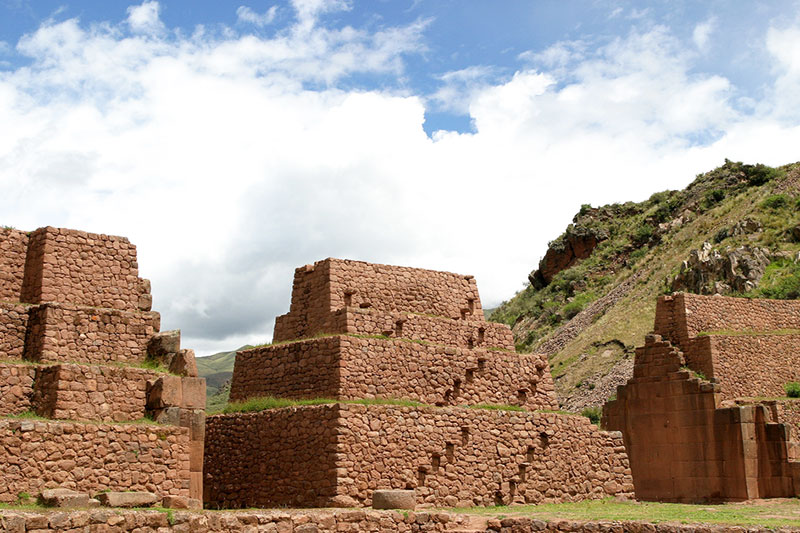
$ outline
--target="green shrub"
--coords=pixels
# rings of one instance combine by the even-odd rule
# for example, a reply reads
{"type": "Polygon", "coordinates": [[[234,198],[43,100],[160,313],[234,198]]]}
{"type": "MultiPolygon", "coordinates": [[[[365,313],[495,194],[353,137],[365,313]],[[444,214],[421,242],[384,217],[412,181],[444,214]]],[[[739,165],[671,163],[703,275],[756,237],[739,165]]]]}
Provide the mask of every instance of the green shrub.
{"type": "Polygon", "coordinates": [[[588,211],[592,209],[592,206],[589,204],[582,204],[580,208],[579,215],[580,216],[584,216],[588,211]]]}
{"type": "Polygon", "coordinates": [[[713,189],[705,192],[703,199],[703,206],[707,209],[719,203],[725,198],[726,194],[724,190],[718,189],[713,189]]]}
{"type": "Polygon", "coordinates": [[[784,385],[784,389],[788,397],[796,398],[800,397],[800,383],[796,382],[790,382],[784,385]]]}
{"type": "Polygon", "coordinates": [[[599,424],[602,414],[600,407],[587,407],[581,411],[581,415],[586,417],[590,419],[593,424],[599,424]]]}
{"type": "Polygon", "coordinates": [[[788,206],[790,201],[789,197],[785,194],[778,194],[769,196],[763,200],[760,204],[762,208],[776,210],[781,209],[788,206]]]}
{"type": "Polygon", "coordinates": [[[781,176],[783,172],[777,169],[761,164],[754,165],[742,165],[741,168],[747,179],[748,185],[755,186],[763,185],[769,181],[781,176]]]}
{"type": "Polygon", "coordinates": [[[635,229],[632,239],[635,244],[644,244],[650,241],[654,234],[655,230],[653,226],[649,224],[642,224],[635,229]]]}

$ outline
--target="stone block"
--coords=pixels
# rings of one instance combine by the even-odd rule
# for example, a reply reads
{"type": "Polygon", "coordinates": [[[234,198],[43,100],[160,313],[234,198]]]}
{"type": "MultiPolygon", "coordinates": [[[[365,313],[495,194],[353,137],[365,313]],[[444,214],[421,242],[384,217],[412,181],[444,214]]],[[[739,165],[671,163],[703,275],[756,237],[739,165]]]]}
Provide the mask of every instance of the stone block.
{"type": "Polygon", "coordinates": [[[178,407],[165,407],[167,408],[157,409],[152,412],[154,421],[161,424],[169,425],[182,426],[181,421],[182,409],[178,407]]]}
{"type": "Polygon", "coordinates": [[[159,502],[159,498],[155,494],[148,492],[113,492],[108,492],[100,493],[97,498],[103,506],[112,507],[121,507],[125,508],[140,507],[149,507],[159,502]]]}
{"type": "Polygon", "coordinates": [[[203,507],[202,502],[198,499],[181,496],[165,496],[162,500],[162,507],[166,508],[177,509],[202,510],[203,507]]]}
{"type": "Polygon", "coordinates": [[[186,377],[198,377],[199,374],[195,357],[194,351],[189,349],[180,350],[173,358],[169,366],[170,372],[186,377]]]}
{"type": "Polygon", "coordinates": [[[153,358],[162,359],[166,356],[173,355],[180,351],[180,330],[170,330],[157,333],[149,341],[147,349],[148,355],[153,358]]]}
{"type": "Polygon", "coordinates": [[[413,510],[416,506],[416,495],[414,490],[375,490],[372,496],[372,507],[375,509],[408,509],[413,510]]]}
{"type": "Polygon", "coordinates": [[[181,406],[188,409],[205,409],[206,389],[205,378],[191,377],[180,378],[182,393],[182,399],[181,406]]]}
{"type": "Polygon", "coordinates": [[[69,508],[82,507],[89,507],[89,495],[64,488],[47,489],[41,493],[39,497],[39,503],[47,507],[69,508]]]}
{"type": "Polygon", "coordinates": [[[149,386],[147,394],[147,407],[153,409],[158,409],[168,407],[180,407],[183,403],[182,395],[183,387],[181,382],[182,378],[175,376],[161,376],[149,386]]]}

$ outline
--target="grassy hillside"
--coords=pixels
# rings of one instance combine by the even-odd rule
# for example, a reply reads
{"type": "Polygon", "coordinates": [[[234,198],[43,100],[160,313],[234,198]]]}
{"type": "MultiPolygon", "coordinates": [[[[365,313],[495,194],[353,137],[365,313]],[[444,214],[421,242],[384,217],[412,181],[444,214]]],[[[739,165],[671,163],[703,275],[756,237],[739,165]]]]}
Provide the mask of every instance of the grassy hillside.
{"type": "Polygon", "coordinates": [[[511,325],[519,350],[548,353],[561,403],[571,409],[602,404],[631,373],[633,347],[643,344],[643,335],[652,330],[656,298],[677,288],[697,292],[773,298],[799,298],[800,290],[800,162],[778,168],[725,161],[724,165],[700,176],[684,190],[655,193],[645,202],[608,205],[596,208],[585,204],[565,232],[549,244],[550,248],[538,271],[531,274],[531,284],[493,311],[489,319],[511,325]],[[729,264],[732,256],[737,268],[756,279],[726,279],[718,272],[704,270],[706,262],[681,272],[682,262],[689,260],[693,250],[701,250],[706,242],[706,252],[695,252],[695,257],[718,256],[718,264],[729,264]],[[757,259],[765,256],[768,265],[759,276],[757,259]],[[675,279],[689,280],[692,288],[683,288],[675,279]]]}

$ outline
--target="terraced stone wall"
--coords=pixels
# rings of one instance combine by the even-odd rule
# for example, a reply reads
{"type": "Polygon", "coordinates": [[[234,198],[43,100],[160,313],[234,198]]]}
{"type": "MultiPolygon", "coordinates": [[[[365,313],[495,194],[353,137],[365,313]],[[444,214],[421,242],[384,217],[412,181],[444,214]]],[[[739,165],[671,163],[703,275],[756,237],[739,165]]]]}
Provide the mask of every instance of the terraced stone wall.
{"type": "Polygon", "coordinates": [[[0,501],[11,502],[22,492],[34,495],[47,488],[64,487],[93,494],[106,489],[119,491],[128,490],[150,491],[161,494],[189,496],[189,438],[187,429],[170,426],[91,424],[7,419],[0,422],[0,501]]]}
{"type": "Polygon", "coordinates": [[[231,389],[231,399],[237,401],[260,396],[272,396],[297,399],[310,398],[358,399],[365,398],[402,398],[434,405],[481,404],[508,404],[524,406],[529,409],[556,409],[557,405],[551,376],[545,356],[510,352],[431,345],[399,339],[365,338],[349,336],[335,336],[240,351],[237,355],[231,389]]]}
{"type": "Polygon", "coordinates": [[[251,414],[217,415],[209,417],[205,469],[206,502],[224,507],[289,505],[304,506],[370,506],[373,490],[385,488],[415,488],[420,505],[492,505],[503,503],[574,501],[590,498],[632,495],[633,486],[621,435],[601,431],[584,417],[549,413],[514,412],[455,408],[423,408],[337,404],[333,405],[268,410],[251,414]]]}
{"type": "Polygon", "coordinates": [[[11,228],[0,228],[0,301],[17,302],[21,301],[21,295],[27,251],[29,237],[27,233],[11,228]]]}
{"type": "Polygon", "coordinates": [[[290,312],[277,320],[273,340],[277,342],[308,337],[324,330],[331,312],[348,307],[371,309],[380,312],[404,312],[460,319],[484,320],[476,283],[473,277],[445,272],[336,259],[327,259],[296,270],[290,312]]]}

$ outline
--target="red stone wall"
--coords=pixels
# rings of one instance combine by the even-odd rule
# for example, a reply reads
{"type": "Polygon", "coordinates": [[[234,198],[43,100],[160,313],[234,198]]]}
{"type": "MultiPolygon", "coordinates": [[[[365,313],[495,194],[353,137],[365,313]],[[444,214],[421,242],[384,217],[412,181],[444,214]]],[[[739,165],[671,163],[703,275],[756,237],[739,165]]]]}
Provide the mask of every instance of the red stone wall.
{"type": "Polygon", "coordinates": [[[22,364],[0,363],[0,416],[15,415],[32,410],[33,384],[36,372],[36,366],[22,364]]]}
{"type": "Polygon", "coordinates": [[[740,332],[754,331],[761,332],[772,332],[785,329],[800,329],[800,300],[776,300],[739,298],[719,296],[708,296],[685,293],[677,293],[672,296],[663,296],[659,298],[656,312],[655,333],[661,335],[684,349],[684,341],[703,332],[735,331],[740,332]]]}
{"type": "Polygon", "coordinates": [[[156,372],[142,369],[87,365],[60,364],[38,368],[36,376],[34,403],[37,414],[47,418],[73,420],[96,420],[108,422],[134,421],[142,419],[146,413],[146,396],[147,382],[158,377],[156,372]]]}
{"type": "Polygon", "coordinates": [[[211,508],[226,508],[280,506],[328,506],[335,504],[336,486],[335,454],[338,407],[331,405],[300,408],[278,409],[246,414],[217,415],[208,417],[206,429],[206,447],[204,463],[204,504],[211,508]]]}
{"type": "Polygon", "coordinates": [[[22,359],[24,351],[25,342],[28,319],[28,307],[20,304],[0,302],[0,359],[22,359]]]}
{"type": "Polygon", "coordinates": [[[136,248],[126,238],[88,233],[79,231],[47,227],[31,232],[21,300],[28,303],[58,302],[97,307],[131,310],[149,309],[150,298],[146,283],[138,277],[138,264],[136,258],[136,248]]]}
{"type": "Polygon", "coordinates": [[[188,429],[169,426],[123,425],[47,422],[28,420],[0,420],[0,497],[0,501],[8,502],[15,501],[19,493],[24,492],[34,495],[47,488],[64,487],[93,494],[106,489],[150,491],[156,493],[189,496],[189,466],[188,429]]]}
{"type": "Polygon", "coordinates": [[[12,302],[19,302],[23,281],[28,242],[28,233],[9,228],[0,228],[0,300],[12,302]]]}
{"type": "Polygon", "coordinates": [[[722,399],[759,396],[776,397],[785,396],[784,384],[793,381],[800,381],[800,335],[710,335],[714,366],[713,377],[717,378],[722,385],[722,399]]]}
{"type": "MultiPolygon", "coordinates": [[[[330,313],[325,321],[318,324],[318,329],[307,329],[305,333],[307,337],[322,334],[346,333],[373,336],[378,335],[424,341],[432,343],[466,348],[481,347],[514,350],[514,343],[512,331],[506,325],[476,320],[460,320],[399,312],[382,312],[354,307],[348,307],[330,313]]],[[[289,319],[289,314],[276,318],[276,330],[289,337],[274,337],[273,342],[284,342],[297,338],[290,328],[277,323],[289,319]]]]}
{"type": "Polygon", "coordinates": [[[366,308],[381,312],[406,312],[452,318],[468,318],[483,322],[483,313],[474,277],[438,271],[374,264],[357,261],[334,259],[327,259],[296,270],[290,312],[277,320],[274,339],[278,341],[308,337],[324,330],[329,313],[347,307],[366,308]]]}
{"type": "Polygon", "coordinates": [[[405,398],[431,404],[505,404],[522,405],[529,409],[556,409],[557,405],[551,376],[545,356],[522,355],[512,352],[430,345],[402,340],[336,336],[264,347],[239,352],[236,359],[230,397],[233,402],[260,396],[272,396],[290,398],[325,398],[348,399],[373,398],[405,398]]]}
{"type": "Polygon", "coordinates": [[[633,379],[618,389],[617,399],[604,405],[603,428],[622,431],[631,466],[637,498],[647,500],[694,502],[719,501],[796,495],[794,479],[800,474],[799,463],[790,463],[788,437],[784,424],[770,423],[769,414],[763,406],[751,406],[720,408],[719,386],[692,377],[688,371],[680,370],[682,364],[681,353],[669,343],[655,336],[648,338],[645,347],[637,348],[633,379]]]}
{"type": "Polygon", "coordinates": [[[30,341],[26,349],[25,359],[43,362],[58,362],[63,361],[93,363],[119,362],[142,363],[147,357],[147,345],[150,339],[160,328],[160,314],[153,312],[137,312],[92,308],[67,304],[45,304],[31,308],[30,315],[30,341]]]}
{"type": "Polygon", "coordinates": [[[206,501],[218,506],[329,505],[370,505],[373,490],[385,488],[416,488],[419,504],[440,505],[486,505],[515,502],[574,501],[618,495],[630,495],[632,484],[621,436],[601,431],[584,417],[549,413],[514,412],[455,408],[421,408],[337,404],[333,405],[270,410],[249,414],[209,416],[205,475],[206,501]]]}

